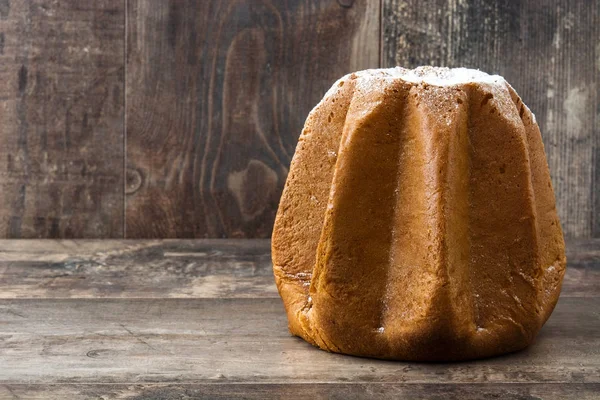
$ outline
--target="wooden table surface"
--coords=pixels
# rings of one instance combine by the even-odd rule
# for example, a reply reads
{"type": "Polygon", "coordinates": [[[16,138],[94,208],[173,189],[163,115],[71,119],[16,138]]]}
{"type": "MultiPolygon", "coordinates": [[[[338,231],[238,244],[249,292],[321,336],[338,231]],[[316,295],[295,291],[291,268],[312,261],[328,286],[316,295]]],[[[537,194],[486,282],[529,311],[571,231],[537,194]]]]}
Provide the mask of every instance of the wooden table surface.
{"type": "Polygon", "coordinates": [[[600,399],[600,240],[572,241],[568,243],[568,268],[560,301],[532,347],[515,354],[471,362],[435,364],[380,361],[327,353],[289,335],[285,315],[272,278],[268,240],[60,241],[13,241],[0,241],[0,398],[186,399],[191,398],[354,398],[374,396],[380,398],[483,398],[553,399],[557,398],[600,399]]]}

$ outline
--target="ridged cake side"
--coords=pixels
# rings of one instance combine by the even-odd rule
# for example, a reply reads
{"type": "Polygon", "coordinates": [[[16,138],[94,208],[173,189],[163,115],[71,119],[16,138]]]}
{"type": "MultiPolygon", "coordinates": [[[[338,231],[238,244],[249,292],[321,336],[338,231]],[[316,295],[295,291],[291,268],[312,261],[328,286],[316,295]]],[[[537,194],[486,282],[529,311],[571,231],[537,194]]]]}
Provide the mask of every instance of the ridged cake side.
{"type": "Polygon", "coordinates": [[[353,74],[338,81],[308,118],[293,160],[273,232],[273,258],[276,280],[288,314],[291,332],[326,350],[364,356],[410,360],[456,360],[482,357],[517,350],[529,344],[550,314],[557,300],[565,265],[564,248],[541,138],[533,117],[509,85],[502,81],[457,82],[450,85],[433,85],[399,76],[394,70],[375,70],[353,74]]]}

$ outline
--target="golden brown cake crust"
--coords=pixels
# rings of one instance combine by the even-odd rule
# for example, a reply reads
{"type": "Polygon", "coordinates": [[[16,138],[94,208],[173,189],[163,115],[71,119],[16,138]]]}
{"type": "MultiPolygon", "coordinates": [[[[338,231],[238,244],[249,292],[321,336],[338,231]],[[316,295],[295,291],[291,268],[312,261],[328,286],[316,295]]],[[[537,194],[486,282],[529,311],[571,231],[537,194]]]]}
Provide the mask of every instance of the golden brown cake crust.
{"type": "Polygon", "coordinates": [[[530,344],[556,305],[566,264],[564,244],[540,132],[533,115],[503,78],[471,70],[423,67],[415,70],[395,69],[362,71],[340,78],[310,114],[302,131],[279,207],[272,238],[272,255],[276,282],[288,315],[290,331],[322,349],[361,356],[421,361],[474,359],[518,350],[530,344]]]}

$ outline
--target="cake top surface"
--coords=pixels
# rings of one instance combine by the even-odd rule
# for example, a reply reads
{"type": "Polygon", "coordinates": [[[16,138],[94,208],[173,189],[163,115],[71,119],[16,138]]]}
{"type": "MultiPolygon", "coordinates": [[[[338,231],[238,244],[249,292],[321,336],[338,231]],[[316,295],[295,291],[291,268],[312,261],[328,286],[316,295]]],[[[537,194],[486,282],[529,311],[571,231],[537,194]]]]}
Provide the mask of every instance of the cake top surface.
{"type": "Polygon", "coordinates": [[[436,67],[428,66],[421,66],[414,69],[408,69],[400,67],[368,70],[372,75],[378,72],[394,78],[399,78],[405,81],[413,83],[424,83],[437,86],[450,86],[475,82],[473,83],[505,84],[504,78],[498,75],[490,75],[477,69],[459,68],[436,67]]]}
{"type": "MultiPolygon", "coordinates": [[[[416,85],[427,85],[439,87],[449,87],[471,84],[485,85],[486,89],[496,95],[496,106],[505,111],[504,115],[510,115],[514,106],[508,91],[509,85],[501,75],[492,75],[479,70],[461,67],[457,68],[426,66],[420,66],[413,69],[409,69],[397,66],[392,68],[370,69],[359,71],[344,76],[337,80],[324,96],[323,101],[333,95],[342,85],[345,80],[358,78],[357,85],[366,90],[377,90],[391,81],[400,80],[416,85]]],[[[524,103],[523,105],[529,112],[534,123],[536,123],[535,116],[524,103]]],[[[517,114],[516,118],[521,119],[517,114]]]]}

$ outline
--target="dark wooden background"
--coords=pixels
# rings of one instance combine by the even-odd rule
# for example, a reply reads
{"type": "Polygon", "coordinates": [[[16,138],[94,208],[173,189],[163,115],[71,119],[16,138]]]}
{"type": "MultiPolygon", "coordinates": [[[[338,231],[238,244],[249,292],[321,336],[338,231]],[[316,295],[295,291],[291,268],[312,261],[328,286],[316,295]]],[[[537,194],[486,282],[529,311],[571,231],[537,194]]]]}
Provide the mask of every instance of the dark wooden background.
{"type": "Polygon", "coordinates": [[[229,0],[0,0],[0,237],[19,238],[47,237],[126,238],[161,237],[268,237],[295,145],[306,116],[333,81],[347,72],[371,67],[414,66],[425,64],[474,67],[504,75],[533,110],[541,127],[564,231],[569,237],[600,237],[600,6],[597,0],[229,0]]]}

